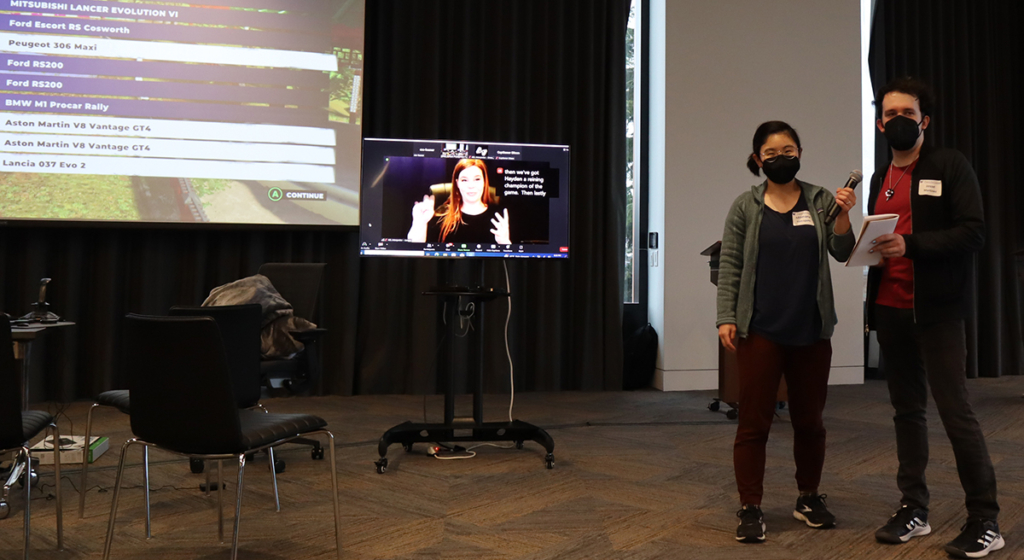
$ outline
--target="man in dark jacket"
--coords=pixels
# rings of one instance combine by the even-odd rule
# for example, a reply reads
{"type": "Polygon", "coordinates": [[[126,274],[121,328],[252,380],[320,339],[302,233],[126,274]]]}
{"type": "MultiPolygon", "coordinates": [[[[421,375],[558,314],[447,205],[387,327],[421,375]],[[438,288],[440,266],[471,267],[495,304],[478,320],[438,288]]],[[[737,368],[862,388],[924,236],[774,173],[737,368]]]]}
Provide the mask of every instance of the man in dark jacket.
{"type": "Polygon", "coordinates": [[[872,242],[884,261],[869,271],[867,299],[870,323],[877,332],[893,408],[899,464],[897,483],[902,494],[901,507],[875,535],[880,542],[899,544],[931,532],[928,517],[929,493],[924,479],[929,454],[925,411],[929,384],[942,422],[953,449],[961,483],[966,495],[967,520],[959,535],[945,546],[946,552],[962,558],[979,558],[1005,546],[997,524],[998,508],[994,471],[982,432],[968,400],[965,365],[966,361],[965,319],[971,309],[975,253],[984,245],[984,219],[979,182],[967,159],[957,150],[923,148],[924,134],[930,123],[933,98],[927,85],[913,78],[901,78],[887,84],[876,95],[879,114],[877,125],[885,135],[892,151],[893,161],[875,171],[868,200],[870,214],[899,214],[895,233],[882,236],[872,242]]]}

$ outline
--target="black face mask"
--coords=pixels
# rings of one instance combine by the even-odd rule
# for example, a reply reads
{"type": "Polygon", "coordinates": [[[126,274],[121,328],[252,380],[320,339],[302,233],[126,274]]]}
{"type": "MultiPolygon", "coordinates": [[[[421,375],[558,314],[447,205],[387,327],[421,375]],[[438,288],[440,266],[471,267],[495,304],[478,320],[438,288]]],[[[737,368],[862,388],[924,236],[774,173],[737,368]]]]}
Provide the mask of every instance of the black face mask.
{"type": "Polygon", "coordinates": [[[772,158],[764,159],[762,168],[767,178],[778,185],[787,184],[794,179],[800,168],[800,161],[798,157],[794,156],[784,156],[780,155],[772,158]]]}
{"type": "Polygon", "coordinates": [[[907,117],[900,115],[889,120],[884,126],[884,134],[891,148],[898,151],[905,151],[913,148],[921,134],[922,131],[919,123],[907,117]]]}

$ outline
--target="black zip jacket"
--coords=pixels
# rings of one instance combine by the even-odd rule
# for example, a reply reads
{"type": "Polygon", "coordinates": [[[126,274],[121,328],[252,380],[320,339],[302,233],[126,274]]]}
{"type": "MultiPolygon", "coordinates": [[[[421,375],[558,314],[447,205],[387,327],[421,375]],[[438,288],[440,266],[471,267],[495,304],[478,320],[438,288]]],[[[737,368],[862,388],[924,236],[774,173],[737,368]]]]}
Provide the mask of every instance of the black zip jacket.
{"type": "MultiPolygon", "coordinates": [[[[974,255],[984,245],[985,237],[984,213],[979,182],[970,164],[960,152],[950,149],[929,150],[923,146],[918,162],[912,173],[911,188],[912,234],[905,235],[906,257],[912,260],[914,275],[914,319],[919,324],[966,318],[972,308],[974,297],[968,291],[972,286],[975,272],[974,255]],[[941,196],[921,195],[920,180],[941,180],[941,196]]],[[[873,327],[875,303],[882,271],[881,267],[870,267],[868,276],[867,295],[869,327],[873,327]]],[[[872,214],[888,168],[888,164],[877,169],[872,178],[867,213],[872,214]]]]}

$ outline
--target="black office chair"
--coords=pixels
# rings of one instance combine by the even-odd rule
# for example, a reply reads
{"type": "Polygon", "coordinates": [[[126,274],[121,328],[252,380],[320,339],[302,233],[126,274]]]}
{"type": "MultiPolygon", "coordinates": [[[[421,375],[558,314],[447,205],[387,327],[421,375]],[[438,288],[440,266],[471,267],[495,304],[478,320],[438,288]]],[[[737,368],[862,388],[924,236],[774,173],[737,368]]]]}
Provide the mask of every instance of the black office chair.
{"type": "MultiPolygon", "coordinates": [[[[261,364],[264,382],[268,388],[277,389],[283,387],[292,393],[302,393],[316,388],[322,373],[321,345],[320,340],[327,331],[323,327],[310,330],[290,333],[306,348],[291,359],[265,359],[261,364]]],[[[267,277],[282,297],[292,305],[294,315],[318,324],[322,319],[319,309],[319,294],[326,264],[321,263],[264,263],[257,273],[267,277]]]]}
{"type": "MultiPolygon", "coordinates": [[[[15,451],[19,453],[11,468],[11,479],[15,481],[21,472],[25,482],[24,527],[24,559],[29,560],[30,530],[31,482],[32,476],[30,440],[49,427],[54,442],[60,442],[59,432],[52,416],[44,411],[22,410],[21,395],[21,372],[15,365],[10,321],[8,315],[0,313],[0,456],[15,451]]],[[[63,551],[60,451],[54,450],[54,464],[56,503],[57,549],[63,551]]],[[[1,517],[6,517],[10,507],[5,501],[0,501],[1,517]]]]}
{"type": "MultiPolygon", "coordinates": [[[[134,436],[123,444],[119,460],[103,557],[107,560],[110,554],[121,484],[127,453],[132,445],[156,446],[175,453],[206,460],[236,459],[238,463],[234,526],[231,559],[237,558],[241,497],[246,456],[301,436],[323,435],[329,439],[330,470],[338,557],[341,557],[341,538],[334,438],[322,418],[304,414],[271,414],[239,409],[231,387],[230,374],[223,342],[216,322],[211,317],[160,317],[129,315],[125,320],[125,363],[129,371],[129,384],[132,396],[131,425],[134,436]]],[[[218,491],[220,530],[223,537],[222,491],[218,491]]]]}

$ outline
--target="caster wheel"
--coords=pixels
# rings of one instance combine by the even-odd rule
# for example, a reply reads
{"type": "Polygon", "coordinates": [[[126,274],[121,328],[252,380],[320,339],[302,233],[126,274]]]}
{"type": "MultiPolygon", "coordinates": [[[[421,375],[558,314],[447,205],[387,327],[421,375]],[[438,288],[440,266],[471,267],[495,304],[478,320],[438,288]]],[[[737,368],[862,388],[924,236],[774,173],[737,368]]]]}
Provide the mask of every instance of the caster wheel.
{"type": "Polygon", "coordinates": [[[10,505],[6,502],[0,502],[0,519],[6,519],[10,512],[10,505]]]}
{"type": "Polygon", "coordinates": [[[520,450],[523,449],[524,446],[524,442],[522,440],[519,440],[515,441],[515,448],[520,450]]]}
{"type": "Polygon", "coordinates": [[[386,457],[382,457],[381,459],[375,462],[376,470],[378,474],[384,474],[387,470],[388,460],[386,457]]]}
{"type": "Polygon", "coordinates": [[[205,468],[205,464],[204,460],[200,459],[190,458],[189,461],[190,471],[194,474],[200,474],[204,472],[205,468]]]}
{"type": "MultiPolygon", "coordinates": [[[[34,487],[38,487],[39,483],[39,476],[34,470],[31,474],[30,484],[34,487]]],[[[22,474],[18,481],[21,488],[25,488],[25,476],[26,475],[22,474]]]]}
{"type": "Polygon", "coordinates": [[[786,402],[784,401],[779,401],[777,404],[777,408],[780,410],[782,410],[786,408],[786,402]]]}
{"type": "Polygon", "coordinates": [[[707,408],[711,411],[714,412],[718,412],[720,409],[720,402],[716,400],[710,403],[709,404],[707,408]]]}
{"type": "Polygon", "coordinates": [[[735,409],[731,409],[726,412],[727,419],[734,420],[738,418],[738,411],[735,409]]]}
{"type": "Polygon", "coordinates": [[[547,469],[553,469],[555,463],[553,453],[548,453],[545,457],[545,465],[547,469]]]}
{"type": "Polygon", "coordinates": [[[320,447],[316,447],[311,450],[311,458],[314,460],[324,460],[324,448],[320,447]]]}
{"type": "Polygon", "coordinates": [[[286,462],[282,459],[276,459],[273,466],[275,474],[279,474],[285,472],[286,466],[286,462]]]}
{"type": "Polygon", "coordinates": [[[412,452],[413,450],[413,444],[411,443],[405,443],[401,445],[403,445],[403,449],[407,452],[412,452]]]}

